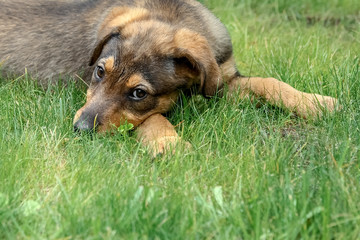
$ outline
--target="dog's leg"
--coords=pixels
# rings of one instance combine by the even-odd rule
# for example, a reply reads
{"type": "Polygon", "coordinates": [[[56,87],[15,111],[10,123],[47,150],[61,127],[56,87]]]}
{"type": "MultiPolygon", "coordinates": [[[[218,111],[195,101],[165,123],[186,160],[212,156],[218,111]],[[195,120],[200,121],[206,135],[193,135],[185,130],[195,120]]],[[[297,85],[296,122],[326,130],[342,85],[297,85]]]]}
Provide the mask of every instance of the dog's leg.
{"type": "Polygon", "coordinates": [[[332,97],[309,93],[302,92],[285,83],[273,78],[245,77],[240,76],[236,68],[233,58],[232,58],[220,66],[223,73],[224,82],[226,82],[228,86],[228,94],[232,95],[239,94],[240,98],[250,97],[250,95],[264,99],[272,104],[280,107],[284,107],[289,110],[304,118],[315,117],[321,117],[323,108],[329,111],[335,110],[338,100],[332,97]]]}
{"type": "Polygon", "coordinates": [[[145,146],[149,147],[152,152],[154,157],[165,152],[169,150],[177,144],[181,139],[176,132],[174,127],[165,117],[160,114],[154,114],[145,120],[142,124],[138,126],[136,131],[138,140],[142,142],[145,146]]]}

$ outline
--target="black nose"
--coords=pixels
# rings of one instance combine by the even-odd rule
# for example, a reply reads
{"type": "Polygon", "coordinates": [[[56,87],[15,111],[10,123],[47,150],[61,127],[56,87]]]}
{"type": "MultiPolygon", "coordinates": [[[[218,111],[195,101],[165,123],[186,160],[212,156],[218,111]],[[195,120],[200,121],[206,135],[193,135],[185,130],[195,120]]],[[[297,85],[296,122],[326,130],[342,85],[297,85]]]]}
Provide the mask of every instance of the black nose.
{"type": "Polygon", "coordinates": [[[75,123],[73,127],[74,127],[74,132],[79,133],[94,133],[96,132],[96,128],[99,126],[99,122],[97,121],[96,117],[91,117],[93,116],[89,115],[83,113],[80,117],[78,121],[76,122],[75,123]]]}

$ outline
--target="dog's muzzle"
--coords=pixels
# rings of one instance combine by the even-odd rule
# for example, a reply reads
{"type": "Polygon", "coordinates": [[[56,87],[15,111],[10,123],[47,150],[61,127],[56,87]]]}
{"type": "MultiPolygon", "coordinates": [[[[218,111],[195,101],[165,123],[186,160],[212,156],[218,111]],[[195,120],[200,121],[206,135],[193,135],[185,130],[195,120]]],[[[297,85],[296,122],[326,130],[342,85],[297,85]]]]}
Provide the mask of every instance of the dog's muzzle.
{"type": "Polygon", "coordinates": [[[80,117],[74,124],[73,129],[74,127],[74,132],[79,133],[95,133],[97,128],[100,124],[97,114],[94,114],[83,112],[80,117]]]}

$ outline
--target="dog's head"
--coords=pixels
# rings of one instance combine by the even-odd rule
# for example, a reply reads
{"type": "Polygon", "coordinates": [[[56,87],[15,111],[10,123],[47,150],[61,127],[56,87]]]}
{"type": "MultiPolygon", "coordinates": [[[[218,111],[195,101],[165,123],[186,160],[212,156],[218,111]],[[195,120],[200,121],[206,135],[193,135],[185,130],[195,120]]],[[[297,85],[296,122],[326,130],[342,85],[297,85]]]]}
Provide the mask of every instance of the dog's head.
{"type": "Polygon", "coordinates": [[[136,127],[152,114],[167,112],[176,100],[180,91],[197,85],[200,92],[207,97],[213,96],[222,85],[222,81],[218,65],[207,41],[204,37],[188,29],[174,27],[169,24],[153,18],[149,12],[143,9],[133,8],[118,8],[111,12],[100,27],[98,34],[98,39],[89,64],[94,67],[90,86],[87,92],[87,102],[75,115],[74,126],[76,130],[91,130],[95,128],[99,131],[105,131],[114,126],[118,126],[126,122],[131,123],[136,127]]]}

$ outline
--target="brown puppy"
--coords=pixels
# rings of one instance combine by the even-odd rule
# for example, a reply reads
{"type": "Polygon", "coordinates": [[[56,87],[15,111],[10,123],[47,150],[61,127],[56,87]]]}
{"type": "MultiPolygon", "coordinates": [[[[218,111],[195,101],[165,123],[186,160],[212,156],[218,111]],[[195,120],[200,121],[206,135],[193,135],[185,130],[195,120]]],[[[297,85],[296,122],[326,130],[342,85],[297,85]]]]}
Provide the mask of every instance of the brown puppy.
{"type": "Polygon", "coordinates": [[[228,94],[238,94],[242,97],[246,97],[250,94],[265,99],[275,105],[286,108],[305,118],[320,115],[322,106],[333,111],[336,104],[336,98],[301,92],[284,83],[272,78],[244,77],[237,70],[232,53],[232,44],[227,30],[213,14],[198,2],[194,0],[88,0],[78,1],[0,0],[0,62],[3,62],[6,72],[21,73],[25,68],[44,85],[57,79],[59,75],[73,75],[80,72],[85,80],[90,82],[86,104],[75,114],[74,129],[81,131],[88,131],[95,128],[99,131],[106,131],[127,122],[137,127],[139,139],[152,148],[155,154],[163,151],[170,145],[177,142],[179,138],[174,128],[161,114],[168,111],[176,100],[180,91],[195,86],[206,98],[216,94],[221,95],[224,85],[228,85],[228,94]]]}

